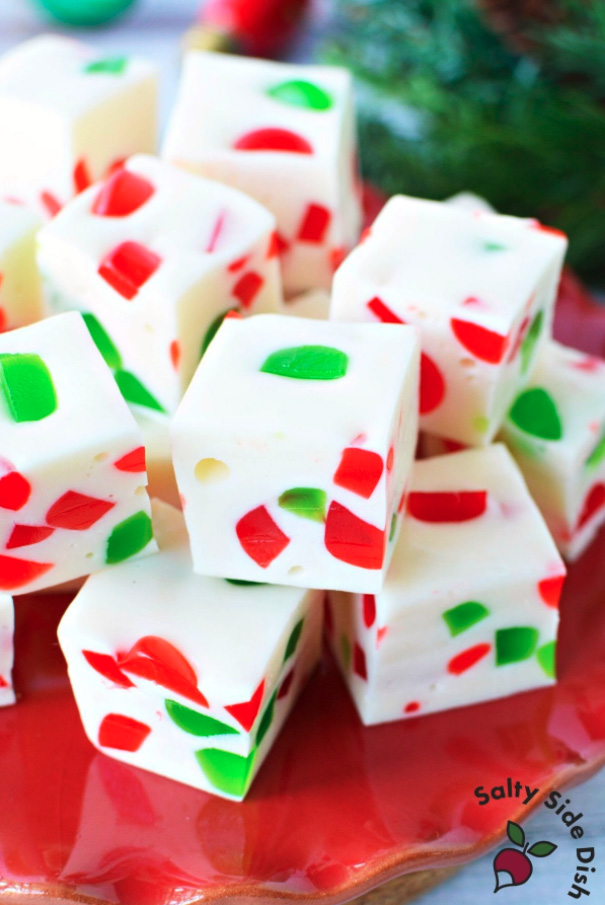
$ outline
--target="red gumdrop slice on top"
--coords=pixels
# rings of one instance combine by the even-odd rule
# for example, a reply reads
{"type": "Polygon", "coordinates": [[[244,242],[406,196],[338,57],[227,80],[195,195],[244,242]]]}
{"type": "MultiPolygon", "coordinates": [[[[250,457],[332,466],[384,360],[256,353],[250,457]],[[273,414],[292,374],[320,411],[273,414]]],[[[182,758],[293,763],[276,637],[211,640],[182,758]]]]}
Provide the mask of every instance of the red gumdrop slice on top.
{"type": "Polygon", "coordinates": [[[578,521],[577,530],[579,530],[592,519],[595,514],[605,505],[605,484],[599,482],[590,490],[586,498],[578,521]]]}
{"type": "Polygon", "coordinates": [[[419,410],[421,415],[428,414],[437,408],[443,400],[445,395],[446,385],[445,380],[440,370],[434,362],[426,353],[422,352],[420,363],[420,391],[419,410]]]}
{"type": "Polygon", "coordinates": [[[471,668],[488,654],[492,646],[488,643],[481,643],[470,648],[453,657],[449,662],[447,668],[450,673],[455,675],[459,675],[471,668]]]}
{"type": "Polygon", "coordinates": [[[51,506],[46,515],[46,523],[54,528],[60,528],[69,530],[84,531],[90,528],[115,506],[113,502],[92,497],[73,491],[69,491],[64,494],[51,506]]]}
{"type": "Polygon", "coordinates": [[[6,545],[6,549],[13,549],[36,544],[41,542],[53,534],[55,529],[45,526],[35,526],[15,524],[8,541],[6,545]]]}
{"type": "Polygon", "coordinates": [[[538,590],[541,598],[546,605],[553,608],[558,608],[559,603],[565,579],[565,574],[553,576],[543,580],[538,583],[538,590]]]}
{"type": "Polygon", "coordinates": [[[323,242],[332,217],[331,213],[328,209],[321,205],[311,203],[307,207],[297,234],[297,241],[306,242],[319,244],[323,242]]]}
{"type": "Polygon", "coordinates": [[[233,288],[232,293],[239,301],[243,308],[246,309],[250,307],[264,283],[263,277],[256,273],[251,271],[242,275],[233,288]]]}
{"type": "Polygon", "coordinates": [[[454,334],[460,343],[475,357],[488,363],[495,364],[500,363],[503,359],[507,343],[507,337],[486,328],[472,321],[451,318],[451,326],[454,334]]]}
{"type": "Polygon", "coordinates": [[[161,264],[161,258],[151,250],[136,242],[127,241],[114,248],[104,259],[98,269],[99,275],[120,294],[128,300],[132,300],[139,290],[155,272],[161,264]]]}
{"type": "Polygon", "coordinates": [[[265,682],[263,679],[249,701],[227,706],[224,709],[234,717],[246,731],[250,731],[255,721],[261,706],[264,694],[265,682]]]}
{"type": "Polygon", "coordinates": [[[376,617],[376,605],[375,596],[370,594],[363,594],[363,613],[364,623],[367,628],[369,628],[374,624],[376,617]]]}
{"type": "Polygon", "coordinates": [[[173,644],[158,636],[144,636],[125,654],[119,654],[117,660],[119,668],[124,671],[152,681],[161,686],[177,693],[205,707],[209,706],[207,700],[197,687],[197,676],[191,664],[173,644]]]}
{"type": "Polygon", "coordinates": [[[408,499],[408,513],[419,521],[434,523],[461,522],[470,520],[480,517],[485,513],[487,505],[487,491],[421,492],[416,491],[409,494],[408,499]]]}
{"type": "Polygon", "coordinates": [[[343,451],[340,463],[333,479],[334,483],[366,499],[370,498],[380,480],[384,467],[382,458],[378,453],[350,446],[343,451]]]}
{"type": "Polygon", "coordinates": [[[100,746],[123,751],[137,752],[152,730],[148,725],[123,715],[111,713],[105,716],[99,728],[98,741],[100,746]]]}
{"type": "Polygon", "coordinates": [[[137,473],[144,472],[146,469],[145,446],[140,446],[120,458],[114,462],[114,467],[121,471],[131,473],[137,473]]]}
{"type": "Polygon", "coordinates": [[[16,590],[25,586],[33,582],[53,568],[53,563],[39,563],[13,557],[9,557],[0,555],[0,590],[9,591],[16,590]]]}
{"type": "Polygon", "coordinates": [[[31,485],[27,479],[18,472],[12,471],[0,478],[0,508],[12,511],[19,511],[28,501],[32,491],[31,485]]]}
{"type": "Polygon", "coordinates": [[[155,189],[152,183],[142,176],[125,169],[118,169],[107,180],[101,188],[94,201],[91,210],[94,215],[106,217],[126,217],[139,209],[155,194],[155,189]]]}
{"type": "Polygon", "coordinates": [[[83,649],[82,654],[91,667],[101,675],[116,684],[125,688],[134,687],[134,683],[122,672],[113,657],[107,654],[99,653],[83,649]]]}
{"type": "Polygon", "coordinates": [[[251,131],[239,137],[233,144],[233,149],[244,151],[271,151],[304,154],[313,154],[313,149],[309,142],[302,136],[290,130],[279,128],[269,127],[251,131]]]}
{"type": "Polygon", "coordinates": [[[358,643],[355,642],[353,654],[353,669],[354,673],[367,682],[367,667],[365,653],[358,643]]]}
{"type": "Polygon", "coordinates": [[[280,555],[290,542],[289,538],[283,533],[264,506],[260,506],[241,517],[236,526],[236,534],[244,551],[262,568],[267,568],[276,557],[280,555]]]}
{"type": "Polygon", "coordinates": [[[76,193],[78,194],[84,191],[91,186],[93,181],[90,175],[86,161],[83,159],[79,159],[74,168],[73,177],[74,185],[76,193]]]}
{"type": "Polygon", "coordinates": [[[385,539],[385,532],[362,520],[340,504],[335,501],[330,505],[326,519],[324,541],[328,552],[336,558],[351,565],[370,570],[381,569],[384,561],[385,539]]]}

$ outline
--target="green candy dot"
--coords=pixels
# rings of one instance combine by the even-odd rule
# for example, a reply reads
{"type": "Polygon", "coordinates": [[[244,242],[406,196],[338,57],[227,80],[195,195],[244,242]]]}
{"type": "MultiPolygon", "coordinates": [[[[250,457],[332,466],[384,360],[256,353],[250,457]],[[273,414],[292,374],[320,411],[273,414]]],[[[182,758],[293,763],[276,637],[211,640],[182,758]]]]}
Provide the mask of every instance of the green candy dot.
{"type": "Polygon", "coordinates": [[[225,579],[225,581],[235,586],[264,586],[268,583],[252,581],[240,579],[229,579],[225,579]]]}
{"type": "Polygon", "coordinates": [[[563,433],[561,421],[554,401],[548,392],[542,388],[532,388],[521,393],[517,398],[509,414],[509,418],[518,428],[531,435],[545,440],[556,441],[562,439],[563,433]]]}
{"type": "Polygon", "coordinates": [[[127,559],[143,550],[153,538],[152,521],[145,511],[140,511],[119,523],[114,527],[107,541],[106,564],[115,564],[127,559]]]}
{"type": "Polygon", "coordinates": [[[283,492],[278,499],[278,505],[282,508],[297,516],[321,523],[325,521],[326,512],[327,496],[326,492],[320,489],[297,487],[283,492]]]}
{"type": "Polygon", "coordinates": [[[190,734],[201,737],[232,734],[240,734],[238,730],[220,721],[195,711],[175,701],[168,699],[165,703],[166,711],[174,723],[181,729],[190,734]]]}
{"type": "Polygon", "coordinates": [[[88,74],[102,74],[119,75],[124,72],[128,65],[128,58],[123,56],[100,59],[89,63],[84,66],[84,72],[88,74]]]}
{"type": "Polygon", "coordinates": [[[521,349],[521,369],[522,373],[526,373],[532,361],[536,344],[541,334],[544,320],[544,313],[541,309],[534,318],[522,342],[521,349]]]}
{"type": "Polygon", "coordinates": [[[90,335],[106,363],[113,370],[121,369],[122,363],[121,355],[106,331],[97,318],[93,314],[85,313],[82,316],[89,331],[90,335]]]}
{"type": "Polygon", "coordinates": [[[388,537],[389,542],[392,542],[395,536],[397,525],[397,515],[395,512],[392,516],[390,528],[389,533],[389,539],[388,537]]]}
{"type": "Polygon", "coordinates": [[[497,242],[493,241],[485,241],[483,244],[483,249],[488,252],[499,252],[507,250],[507,246],[497,242]]]}
{"type": "Polygon", "coordinates": [[[455,636],[469,629],[489,615],[489,609],[481,603],[474,601],[467,601],[445,611],[442,616],[452,636],[455,636]]]}
{"type": "Polygon", "coordinates": [[[214,787],[227,794],[242,798],[249,786],[256,756],[256,748],[246,757],[214,748],[207,748],[196,751],[196,759],[209,781],[214,787]]]}
{"type": "Polygon", "coordinates": [[[201,347],[200,360],[204,355],[227,315],[232,312],[236,312],[240,309],[233,307],[218,315],[211,323],[204,336],[201,347]]]}
{"type": "Polygon", "coordinates": [[[600,464],[605,458],[605,432],[593,450],[588,457],[585,464],[589,468],[593,468],[600,464]]]}
{"type": "Polygon", "coordinates": [[[540,666],[548,677],[552,678],[556,678],[556,641],[552,641],[543,645],[536,650],[536,657],[540,666]]]}
{"type": "Polygon", "coordinates": [[[283,662],[286,662],[294,653],[298,645],[301,635],[303,629],[304,619],[301,619],[294,627],[291,633],[287,644],[283,662]]]}
{"type": "Polygon", "coordinates": [[[17,423],[39,421],[53,414],[58,406],[57,396],[51,375],[44,361],[36,354],[0,354],[0,390],[6,401],[12,419],[17,423]]]}
{"type": "Polygon", "coordinates": [[[340,638],[340,649],[343,662],[344,665],[347,670],[349,669],[351,662],[351,645],[348,637],[346,634],[342,634],[340,638]]]}
{"type": "Polygon", "coordinates": [[[348,364],[348,356],[338,348],[316,345],[306,345],[281,349],[271,354],[260,368],[261,372],[294,379],[315,380],[332,380],[341,378],[346,375],[348,364]]]}
{"type": "Polygon", "coordinates": [[[115,379],[122,394],[129,403],[153,409],[162,412],[166,411],[163,407],[155,398],[132,373],[124,370],[117,370],[114,375],[115,379]]]}
{"type": "Polygon", "coordinates": [[[273,720],[275,703],[277,696],[277,689],[272,696],[261,718],[256,738],[256,747],[260,746],[271,725],[273,720]]]}
{"type": "Polygon", "coordinates": [[[333,100],[330,94],[314,83],[304,80],[289,80],[269,88],[266,93],[275,100],[288,105],[317,111],[329,110],[333,105],[333,100]]]}
{"type": "Polygon", "coordinates": [[[539,635],[538,630],[532,627],[514,627],[496,631],[496,665],[501,666],[529,659],[534,653],[539,635]]]}

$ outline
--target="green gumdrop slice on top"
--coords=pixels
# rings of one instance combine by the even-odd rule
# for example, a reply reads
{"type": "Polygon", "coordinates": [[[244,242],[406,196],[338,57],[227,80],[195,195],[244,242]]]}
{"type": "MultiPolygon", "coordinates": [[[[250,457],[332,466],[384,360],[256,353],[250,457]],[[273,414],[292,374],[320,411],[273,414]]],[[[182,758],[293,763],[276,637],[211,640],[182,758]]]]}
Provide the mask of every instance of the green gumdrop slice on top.
{"type": "Polygon", "coordinates": [[[286,662],[295,652],[299,642],[302,632],[304,623],[304,619],[302,619],[294,626],[287,643],[283,662],[286,662]]]}
{"type": "Polygon", "coordinates": [[[121,356],[117,348],[104,328],[97,318],[93,314],[85,313],[82,316],[93,340],[97,348],[108,366],[113,370],[121,369],[122,363],[121,356]]]}
{"type": "Polygon", "coordinates": [[[131,372],[123,370],[119,370],[115,372],[114,376],[120,390],[127,402],[162,412],[166,411],[158,401],[131,372]]]}
{"type": "Polygon", "coordinates": [[[452,636],[455,636],[462,633],[481,621],[489,615],[489,610],[486,606],[479,602],[473,601],[467,601],[447,610],[441,614],[452,636]]]}
{"type": "Polygon", "coordinates": [[[54,384],[48,368],[42,358],[36,354],[0,354],[0,392],[4,397],[12,420],[18,423],[40,421],[57,411],[58,402],[54,384]]]}
{"type": "Polygon", "coordinates": [[[296,80],[284,81],[266,90],[267,95],[280,102],[292,106],[317,111],[327,111],[333,106],[333,99],[329,93],[314,83],[304,80],[296,80]]]}
{"type": "Polygon", "coordinates": [[[539,635],[538,630],[532,627],[523,626],[497,630],[496,635],[496,665],[501,666],[525,660],[531,657],[535,651],[539,635]]]}
{"type": "Polygon", "coordinates": [[[106,564],[115,564],[123,561],[135,555],[143,550],[153,538],[152,523],[148,513],[141,511],[119,523],[114,527],[107,541],[106,558],[106,564]]]}
{"type": "Polygon", "coordinates": [[[549,441],[559,441],[563,435],[563,428],[557,408],[554,401],[548,392],[542,388],[532,388],[523,392],[518,396],[511,409],[509,415],[510,420],[521,430],[530,435],[549,441]]]}
{"type": "Polygon", "coordinates": [[[259,747],[267,733],[273,721],[275,704],[278,692],[276,690],[273,694],[264,712],[260,721],[256,739],[256,746],[259,747]]]}
{"type": "Polygon", "coordinates": [[[557,644],[556,639],[543,645],[536,650],[536,657],[539,664],[547,676],[551,678],[556,678],[556,650],[557,644]]]}
{"type": "Polygon", "coordinates": [[[522,342],[521,349],[521,369],[522,373],[526,373],[532,361],[536,345],[542,331],[544,319],[544,313],[541,309],[534,318],[522,342]]]}
{"type": "Polygon", "coordinates": [[[84,66],[84,72],[88,74],[98,74],[121,75],[127,67],[128,63],[127,57],[123,56],[114,57],[95,60],[89,63],[84,66]]]}
{"type": "Polygon", "coordinates": [[[243,797],[249,786],[256,756],[256,748],[246,757],[214,748],[207,748],[196,751],[196,759],[211,784],[217,789],[228,795],[239,798],[243,797]]]}
{"type": "Polygon", "coordinates": [[[240,734],[238,730],[227,724],[203,714],[197,712],[173,700],[167,699],[165,703],[166,711],[174,723],[187,733],[200,737],[234,734],[240,734]]]}
{"type": "Polygon", "coordinates": [[[348,364],[348,356],[338,348],[318,345],[305,345],[280,349],[269,355],[260,369],[264,373],[292,379],[315,380],[333,380],[342,378],[346,375],[348,364]]]}
{"type": "Polygon", "coordinates": [[[278,499],[278,506],[302,518],[322,523],[325,521],[326,514],[327,496],[326,492],[317,488],[296,487],[283,492],[278,499]]]}

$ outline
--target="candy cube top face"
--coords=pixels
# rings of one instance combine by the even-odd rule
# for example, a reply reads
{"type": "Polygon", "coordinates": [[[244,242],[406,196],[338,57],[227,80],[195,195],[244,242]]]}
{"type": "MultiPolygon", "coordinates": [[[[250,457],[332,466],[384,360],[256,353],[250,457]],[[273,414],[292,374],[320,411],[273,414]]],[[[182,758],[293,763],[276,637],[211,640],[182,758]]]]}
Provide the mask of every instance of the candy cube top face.
{"type": "Polygon", "coordinates": [[[273,243],[274,220],[271,214],[250,198],[223,185],[193,176],[155,158],[139,154],[102,184],[76,197],[40,234],[38,259],[52,307],[62,310],[76,308],[86,313],[90,329],[128,401],[155,411],[174,410],[219,322],[228,310],[249,313],[276,310],[281,300],[279,269],[273,243]]]}
{"type": "Polygon", "coordinates": [[[169,125],[163,153],[170,161],[244,190],[272,210],[277,219],[286,292],[293,293],[310,288],[329,287],[333,268],[358,238],[361,219],[357,167],[355,125],[350,72],[333,67],[287,64],[195,51],[186,55],[179,96],[169,125]]]}
{"type": "Polygon", "coordinates": [[[5,126],[5,134],[0,151],[0,187],[25,201],[34,203],[51,216],[76,193],[104,176],[111,167],[136,152],[154,152],[156,137],[156,76],[154,68],[146,61],[122,56],[104,57],[90,47],[60,36],[43,36],[24,43],[8,53],[0,61],[0,115],[5,126]]]}
{"type": "Polygon", "coordinates": [[[39,220],[34,213],[21,204],[0,200],[0,332],[26,325],[40,319],[43,311],[41,286],[35,258],[35,237],[40,224],[39,220]]]}
{"type": "Polygon", "coordinates": [[[0,335],[0,590],[23,593],[65,582],[135,554],[153,549],[142,436],[102,359],[98,353],[79,314],[71,313],[0,335]]]}
{"type": "Polygon", "coordinates": [[[553,682],[558,605],[566,569],[506,447],[497,444],[488,448],[457,453],[415,463],[406,516],[382,594],[348,597],[336,595],[331,607],[332,641],[365,723],[380,722],[482,701],[553,682]]]}
{"type": "Polygon", "coordinates": [[[543,348],[528,387],[517,396],[509,413],[501,434],[520,465],[531,492],[540,508],[561,550],[571,559],[575,558],[590,541],[605,518],[605,361],[549,340],[543,348]]]}
{"type": "Polygon", "coordinates": [[[250,586],[194,575],[182,514],[154,501],[154,528],[161,552],[143,563],[129,563],[91,577],[69,608],[59,628],[59,639],[68,663],[70,677],[87,734],[101,751],[133,764],[227,797],[242,798],[318,657],[321,628],[321,594],[275,586],[250,586]]]}
{"type": "Polygon", "coordinates": [[[531,221],[464,209],[459,206],[399,196],[390,200],[375,222],[367,238],[345,261],[335,276],[331,314],[332,319],[412,323],[420,327],[423,352],[420,407],[421,429],[471,445],[484,445],[492,440],[518,387],[530,373],[537,348],[549,330],[557,282],[566,245],[566,238],[531,221]]]}
{"type": "Polygon", "coordinates": [[[418,359],[417,333],[411,328],[337,324],[289,317],[263,316],[241,321],[225,321],[193,380],[174,419],[172,433],[175,470],[183,499],[196,572],[243,579],[325,588],[376,590],[381,586],[398,528],[398,517],[415,448],[418,359]]]}
{"type": "Polygon", "coordinates": [[[13,661],[14,606],[12,598],[8,595],[0,592],[0,707],[15,703],[15,696],[11,676],[13,661]]]}

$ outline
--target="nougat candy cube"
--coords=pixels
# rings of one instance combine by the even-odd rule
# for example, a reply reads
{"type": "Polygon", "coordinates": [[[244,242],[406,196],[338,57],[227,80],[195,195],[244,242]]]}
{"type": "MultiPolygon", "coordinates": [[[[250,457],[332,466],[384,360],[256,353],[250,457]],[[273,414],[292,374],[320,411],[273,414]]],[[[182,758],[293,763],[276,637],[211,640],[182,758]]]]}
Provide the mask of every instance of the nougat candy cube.
{"type": "Polygon", "coordinates": [[[277,221],[276,243],[281,257],[286,292],[290,295],[312,288],[329,288],[335,268],[359,237],[361,212],[351,75],[347,71],[333,67],[278,63],[192,50],[186,56],[178,98],[170,120],[163,152],[167,159],[204,176],[220,180],[251,195],[273,212],[277,221]]]}
{"type": "Polygon", "coordinates": [[[180,509],[180,499],[174,471],[170,435],[170,426],[171,420],[169,416],[158,412],[149,412],[139,407],[133,407],[133,413],[136,421],[143,435],[148,482],[148,493],[151,499],[158,499],[180,509]]]}
{"type": "Polygon", "coordinates": [[[535,222],[468,209],[452,204],[398,196],[388,202],[361,245],[345,260],[335,275],[331,309],[333,320],[409,323],[420,327],[422,349],[420,407],[420,429],[470,445],[484,446],[494,438],[518,389],[528,379],[537,351],[550,330],[557,284],[566,244],[566,237],[535,222]]]}
{"type": "Polygon", "coordinates": [[[14,656],[13,647],[14,623],[14,610],[12,597],[5,593],[0,592],[0,707],[15,704],[15,695],[11,676],[14,656]]]}
{"type": "Polygon", "coordinates": [[[277,310],[281,300],[281,282],[273,238],[274,217],[253,200],[228,187],[192,175],[150,156],[140,155],[129,160],[123,168],[70,203],[39,235],[39,264],[53,310],[80,309],[127,402],[149,412],[173,412],[223,317],[230,312],[256,313],[277,310]]]}
{"type": "Polygon", "coordinates": [[[43,316],[43,309],[41,284],[36,262],[36,235],[40,222],[36,215],[22,204],[0,199],[0,333],[35,322],[43,316]]]}
{"type": "Polygon", "coordinates": [[[319,592],[206,578],[193,574],[187,534],[180,512],[154,500],[154,522],[160,553],[145,560],[125,564],[91,577],[65,613],[58,634],[85,731],[95,747],[112,757],[218,795],[242,800],[319,657],[322,622],[322,596],[319,592]]]}
{"type": "Polygon", "coordinates": [[[550,684],[554,681],[559,598],[565,575],[565,566],[510,454],[501,443],[415,463],[405,518],[382,593],[374,595],[331,593],[326,618],[329,640],[363,723],[374,724],[471,704],[550,684]]]}
{"type": "Polygon", "coordinates": [[[154,550],[142,436],[107,367],[98,352],[79,313],[69,313],[0,335],[0,590],[18,594],[35,591],[63,583],[131,557],[154,550]]]}
{"type": "Polygon", "coordinates": [[[203,360],[173,420],[172,439],[175,471],[192,545],[194,569],[201,574],[308,587],[374,591],[381,587],[397,533],[417,435],[418,338],[413,327],[335,324],[307,319],[267,315],[249,319],[225,321],[203,360]]]}
{"type": "Polygon", "coordinates": [[[54,35],[47,35],[32,39],[10,51],[0,59],[0,120],[3,126],[0,148],[0,191],[30,204],[46,216],[54,216],[72,197],[103,177],[126,158],[137,153],[153,153],[156,147],[157,79],[154,67],[144,60],[120,55],[105,56],[74,40],[54,35]]]}
{"type": "Polygon", "coordinates": [[[509,412],[500,436],[512,452],[561,552],[570,560],[577,558],[591,541],[605,520],[605,361],[549,340],[543,349],[529,384],[516,398],[509,412]]]}

